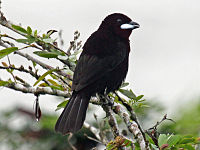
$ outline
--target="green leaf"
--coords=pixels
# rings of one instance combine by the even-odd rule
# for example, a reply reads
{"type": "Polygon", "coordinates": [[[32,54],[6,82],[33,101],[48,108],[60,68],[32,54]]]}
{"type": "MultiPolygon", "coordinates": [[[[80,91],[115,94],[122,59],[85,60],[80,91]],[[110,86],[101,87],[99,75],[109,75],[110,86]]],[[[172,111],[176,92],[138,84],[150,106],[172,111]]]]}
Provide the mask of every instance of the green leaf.
{"type": "Polygon", "coordinates": [[[11,82],[7,81],[2,81],[1,79],[0,84],[0,86],[5,86],[9,84],[11,82]]]}
{"type": "Polygon", "coordinates": [[[29,41],[29,43],[32,43],[36,41],[37,40],[34,36],[30,35],[29,35],[27,36],[26,36],[29,41]]]}
{"type": "Polygon", "coordinates": [[[42,34],[42,38],[45,39],[43,38],[47,38],[49,37],[45,35],[47,34],[42,34]]]}
{"type": "Polygon", "coordinates": [[[50,49],[50,51],[57,54],[58,55],[65,56],[67,55],[63,52],[55,49],[50,49]]]}
{"type": "Polygon", "coordinates": [[[27,44],[28,43],[28,39],[16,39],[16,42],[27,44]]]}
{"type": "Polygon", "coordinates": [[[56,111],[62,108],[65,108],[66,104],[67,106],[68,100],[61,102],[58,106],[57,104],[57,108],[56,111]]]}
{"type": "Polygon", "coordinates": [[[143,98],[144,95],[140,95],[134,99],[137,100],[137,101],[143,98]]]}
{"type": "Polygon", "coordinates": [[[48,80],[52,85],[56,86],[60,86],[58,83],[51,79],[48,79],[48,80]]]}
{"type": "Polygon", "coordinates": [[[7,72],[11,73],[15,70],[13,69],[7,69],[6,68],[7,72]]]}
{"type": "Polygon", "coordinates": [[[47,87],[49,85],[46,83],[42,83],[37,86],[41,87],[47,87]]]}
{"type": "Polygon", "coordinates": [[[184,148],[184,150],[195,150],[195,148],[188,144],[184,145],[181,145],[180,148],[184,148]]]}
{"type": "Polygon", "coordinates": [[[152,144],[155,145],[154,141],[152,139],[149,135],[145,133],[145,136],[148,141],[152,144]]]}
{"type": "Polygon", "coordinates": [[[16,47],[11,47],[9,48],[5,48],[7,49],[0,50],[0,59],[13,52],[19,49],[16,47]]]}
{"type": "Polygon", "coordinates": [[[35,38],[31,37],[33,38],[23,39],[16,39],[17,42],[26,44],[30,44],[34,42],[35,42],[35,38]]]}
{"type": "Polygon", "coordinates": [[[29,25],[27,28],[27,32],[30,36],[32,34],[32,30],[29,25]]]}
{"type": "Polygon", "coordinates": [[[54,40],[50,38],[46,38],[42,40],[43,42],[48,43],[53,43],[54,41],[54,40]]]}
{"type": "Polygon", "coordinates": [[[177,144],[181,139],[181,136],[179,135],[171,135],[167,142],[169,146],[170,147],[177,144]]]}
{"type": "Polygon", "coordinates": [[[64,91],[64,88],[62,86],[58,86],[50,85],[49,87],[53,89],[58,90],[64,91]]]}
{"type": "Polygon", "coordinates": [[[55,69],[51,69],[53,70],[49,70],[46,72],[41,76],[39,78],[34,84],[35,87],[41,80],[42,80],[49,74],[50,74],[55,71],[57,70],[55,69]]]}
{"type": "Polygon", "coordinates": [[[141,150],[140,147],[140,146],[137,141],[135,144],[134,142],[135,148],[135,150],[141,150]]]}
{"type": "Polygon", "coordinates": [[[56,107],[60,107],[64,108],[68,102],[68,100],[62,102],[56,107]]]}
{"type": "Polygon", "coordinates": [[[157,148],[157,146],[153,144],[150,143],[150,145],[152,149],[153,150],[159,150],[159,148],[157,148]]]}
{"type": "Polygon", "coordinates": [[[52,78],[57,80],[58,78],[55,76],[57,75],[49,74],[52,78]]]}
{"type": "Polygon", "coordinates": [[[40,51],[37,51],[33,52],[33,53],[41,57],[48,58],[57,58],[58,54],[57,54],[53,52],[40,51]]]}
{"type": "Polygon", "coordinates": [[[62,90],[64,90],[63,86],[58,84],[58,83],[51,79],[48,79],[48,80],[52,85],[49,86],[53,89],[64,91],[62,90]]]}
{"type": "Polygon", "coordinates": [[[189,137],[184,137],[180,142],[180,144],[185,144],[194,142],[195,140],[192,136],[191,138],[189,137]]]}
{"type": "Polygon", "coordinates": [[[34,37],[37,37],[37,30],[35,30],[34,33],[34,37]]]}
{"type": "Polygon", "coordinates": [[[106,146],[106,150],[116,150],[115,146],[116,147],[113,143],[108,143],[106,146]]]}
{"type": "Polygon", "coordinates": [[[35,68],[37,64],[33,61],[32,62],[32,63],[35,68]]]}
{"type": "Polygon", "coordinates": [[[127,97],[131,99],[135,99],[136,97],[134,93],[133,94],[132,90],[129,90],[119,89],[120,92],[127,97]]]}
{"type": "Polygon", "coordinates": [[[19,26],[12,24],[12,28],[23,33],[27,34],[27,31],[23,28],[20,26],[19,26]]]}
{"type": "Polygon", "coordinates": [[[167,135],[163,134],[160,134],[158,140],[158,144],[160,148],[163,144],[167,144],[167,135]]]}
{"type": "MultiPolygon", "coordinates": [[[[12,74],[12,72],[15,70],[13,69],[6,69],[6,71],[12,74]]],[[[11,67],[15,68],[14,65],[11,65],[11,67]]]]}
{"type": "Polygon", "coordinates": [[[125,83],[121,83],[123,84],[119,87],[122,88],[123,88],[129,85],[129,83],[127,82],[123,82],[125,83]]]}
{"type": "Polygon", "coordinates": [[[120,102],[118,96],[115,96],[114,98],[114,102],[119,103],[121,104],[121,100],[120,102]]]}
{"type": "Polygon", "coordinates": [[[133,144],[130,140],[126,139],[125,140],[123,144],[126,145],[127,148],[131,146],[133,144]]]}

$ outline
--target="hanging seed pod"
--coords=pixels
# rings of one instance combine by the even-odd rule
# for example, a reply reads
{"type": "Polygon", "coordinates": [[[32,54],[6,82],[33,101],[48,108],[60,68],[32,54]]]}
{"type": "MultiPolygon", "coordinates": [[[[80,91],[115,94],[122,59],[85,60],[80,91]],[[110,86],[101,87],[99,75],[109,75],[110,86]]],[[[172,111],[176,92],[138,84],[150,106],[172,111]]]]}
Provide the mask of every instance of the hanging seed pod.
{"type": "Polygon", "coordinates": [[[39,121],[41,117],[41,111],[39,103],[39,97],[37,94],[36,98],[35,109],[35,113],[36,121],[39,121]]]}

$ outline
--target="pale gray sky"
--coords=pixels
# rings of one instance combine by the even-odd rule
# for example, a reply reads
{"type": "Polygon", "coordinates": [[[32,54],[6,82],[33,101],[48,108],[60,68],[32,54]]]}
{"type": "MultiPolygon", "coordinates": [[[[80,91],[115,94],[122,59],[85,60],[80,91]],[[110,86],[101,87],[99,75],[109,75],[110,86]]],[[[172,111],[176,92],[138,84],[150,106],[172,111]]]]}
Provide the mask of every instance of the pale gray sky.
{"type": "MultiPolygon", "coordinates": [[[[65,45],[67,49],[69,41],[73,38],[73,32],[78,29],[81,34],[81,38],[84,42],[88,38],[90,34],[96,30],[103,19],[109,14],[115,12],[124,13],[141,25],[141,29],[134,30],[130,38],[131,46],[130,65],[127,80],[135,93],[139,95],[143,94],[147,98],[155,98],[170,107],[174,107],[180,105],[183,101],[200,95],[200,37],[200,0],[125,0],[121,1],[113,0],[73,0],[69,1],[63,0],[16,0],[2,0],[2,10],[7,18],[15,23],[20,23],[25,27],[29,25],[34,29],[38,29],[42,32],[46,32],[50,29],[63,30],[65,45]]],[[[0,91],[1,97],[6,100],[7,104],[14,104],[26,105],[31,107],[34,99],[31,95],[25,95],[4,89],[0,91]],[[26,101],[22,101],[24,98],[26,101]]],[[[55,111],[55,101],[50,97],[43,97],[44,107],[50,111],[55,111]],[[47,103],[49,104],[49,107],[45,107],[47,103]]],[[[0,110],[6,107],[1,105],[0,110]]],[[[16,59],[17,62],[20,63],[20,59],[16,59]]],[[[4,29],[1,25],[0,30],[4,29]]]]}

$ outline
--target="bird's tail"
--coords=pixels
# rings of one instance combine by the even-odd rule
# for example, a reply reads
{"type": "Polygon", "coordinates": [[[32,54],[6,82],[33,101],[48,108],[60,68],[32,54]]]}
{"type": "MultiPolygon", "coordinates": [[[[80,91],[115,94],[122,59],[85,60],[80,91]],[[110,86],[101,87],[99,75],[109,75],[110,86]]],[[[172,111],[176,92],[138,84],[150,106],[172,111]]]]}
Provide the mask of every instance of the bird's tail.
{"type": "Polygon", "coordinates": [[[70,132],[74,133],[75,132],[79,130],[83,125],[84,119],[85,121],[86,112],[90,98],[91,97],[85,96],[86,95],[80,93],[76,93],[74,92],[68,103],[64,109],[62,113],[56,123],[55,128],[56,132],[59,132],[63,134],[66,134],[70,132]]]}

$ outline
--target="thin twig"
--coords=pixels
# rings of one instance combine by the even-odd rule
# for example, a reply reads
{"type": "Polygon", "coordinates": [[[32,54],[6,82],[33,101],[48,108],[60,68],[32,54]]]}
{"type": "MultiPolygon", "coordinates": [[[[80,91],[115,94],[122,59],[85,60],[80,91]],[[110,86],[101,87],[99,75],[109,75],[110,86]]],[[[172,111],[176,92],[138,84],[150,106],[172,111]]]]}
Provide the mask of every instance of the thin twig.
{"type": "MultiPolygon", "coordinates": [[[[16,79],[12,71],[10,72],[9,72],[13,78],[16,83],[16,79]]],[[[11,63],[8,55],[7,56],[8,61],[10,67],[11,65],[11,63]]]]}
{"type": "MultiPolygon", "coordinates": [[[[12,23],[6,19],[6,18],[0,10],[0,24],[5,27],[17,33],[17,34],[21,34],[19,35],[26,37],[26,34],[18,31],[19,30],[14,30],[16,29],[12,28],[12,23]]],[[[45,46],[45,48],[49,48],[47,47],[51,48],[52,47],[60,51],[65,53],[66,55],[68,54],[56,46],[52,44],[48,43],[44,43],[48,45],[49,46],[45,46]]],[[[44,44],[42,43],[36,43],[42,47],[44,47],[44,44]]],[[[39,39],[39,36],[38,37],[39,39]]]]}
{"type": "MultiPolygon", "coordinates": [[[[27,48],[28,47],[24,47],[24,48],[22,48],[17,51],[15,51],[15,54],[17,54],[21,56],[26,58],[27,59],[36,63],[45,69],[49,70],[56,69],[51,66],[44,63],[33,57],[28,54],[18,51],[21,50],[25,48],[27,48]]],[[[62,70],[59,70],[55,71],[56,73],[63,76],[68,78],[68,79],[72,80],[72,76],[68,74],[64,73],[66,72],[62,70]]],[[[6,48],[10,47],[11,46],[7,46],[0,38],[0,46],[2,46],[6,48]]]]}
{"type": "Polygon", "coordinates": [[[86,122],[85,121],[83,126],[91,131],[96,137],[100,142],[101,139],[99,135],[99,131],[100,132],[98,129],[93,126],[92,126],[86,122]]]}
{"type": "MultiPolygon", "coordinates": [[[[53,67],[44,63],[37,59],[33,57],[28,54],[18,51],[15,51],[15,53],[23,57],[24,57],[29,60],[34,62],[39,65],[45,69],[50,70],[56,69],[56,68],[53,67]]],[[[70,76],[70,75],[66,73],[62,70],[57,69],[56,71],[54,71],[58,74],[68,78],[72,80],[72,76],[70,76]]]]}
{"type": "Polygon", "coordinates": [[[98,115],[94,114],[94,117],[96,121],[97,125],[99,129],[99,135],[101,140],[100,141],[106,145],[108,142],[108,138],[107,140],[106,133],[109,132],[111,131],[108,131],[108,129],[105,129],[107,130],[103,129],[105,126],[106,121],[104,120],[101,122],[98,121],[97,116],[98,115]]]}
{"type": "MultiPolygon", "coordinates": [[[[42,47],[44,49],[42,49],[34,44],[28,44],[32,47],[37,48],[41,50],[46,50],[50,52],[52,50],[50,49],[55,49],[59,51],[64,53],[69,56],[65,51],[59,48],[55,45],[50,43],[46,43],[41,41],[36,41],[36,44],[42,47]]],[[[0,25],[1,25],[17,33],[18,34],[19,34],[24,37],[26,37],[26,34],[18,31],[19,30],[16,30],[13,28],[12,27],[13,24],[9,21],[6,18],[0,10],[0,25]]],[[[73,65],[72,67],[69,61],[68,60],[64,60],[58,59],[60,61],[68,66],[70,66],[68,67],[72,70],[74,70],[74,69],[73,65]]],[[[13,38],[11,39],[16,40],[15,38],[11,37],[8,38],[13,38]]],[[[39,36],[36,38],[40,39],[41,37],[39,36]]]]}
{"type": "Polygon", "coordinates": [[[0,46],[5,47],[3,48],[7,48],[10,47],[6,45],[5,42],[3,42],[0,38],[0,46]]]}
{"type": "Polygon", "coordinates": [[[73,150],[77,150],[70,141],[71,137],[72,139],[73,134],[71,133],[70,133],[67,139],[67,140],[69,144],[72,149],[73,150]]]}
{"type": "MultiPolygon", "coordinates": [[[[21,66],[18,68],[15,67],[11,65],[11,66],[6,67],[4,66],[0,66],[0,69],[7,69],[5,70],[9,69],[16,70],[20,72],[28,73],[29,74],[37,80],[38,80],[40,76],[39,76],[36,71],[35,73],[30,69],[28,70],[26,69],[22,66],[21,66]]],[[[44,77],[43,81],[48,85],[50,85],[50,84],[44,77]]]]}
{"type": "MultiPolygon", "coordinates": [[[[40,48],[40,47],[34,44],[22,43],[29,46],[30,47],[36,48],[43,51],[45,49],[40,48]]],[[[0,34],[0,37],[5,37],[11,39],[15,41],[17,41],[17,39],[6,34],[0,34]]]]}
{"type": "Polygon", "coordinates": [[[31,87],[31,85],[27,82],[25,81],[21,78],[17,76],[15,76],[16,80],[23,84],[25,87],[31,87]]]}
{"type": "MultiPolygon", "coordinates": [[[[20,91],[24,93],[36,94],[40,94],[42,95],[47,94],[52,95],[66,97],[64,98],[69,98],[71,95],[67,92],[62,91],[49,88],[50,87],[36,87],[38,88],[33,87],[29,87],[21,85],[22,84],[11,82],[13,83],[8,83],[8,84],[3,87],[5,87],[18,91],[20,91]]],[[[0,81],[2,81],[1,78],[0,81]]]]}
{"type": "Polygon", "coordinates": [[[151,137],[155,144],[156,145],[159,147],[158,142],[158,138],[160,133],[159,133],[157,128],[160,124],[166,120],[172,121],[174,123],[176,122],[171,119],[167,118],[167,114],[164,115],[164,116],[160,121],[156,122],[156,124],[152,127],[147,130],[146,131],[147,134],[151,137]]]}
{"type": "Polygon", "coordinates": [[[28,73],[29,74],[37,79],[39,78],[39,76],[31,70],[28,70],[23,67],[24,66],[21,66],[18,68],[11,66],[8,67],[0,66],[0,69],[11,69],[16,70],[22,72],[28,73]]]}
{"type": "Polygon", "coordinates": [[[167,114],[165,114],[161,120],[157,122],[154,126],[148,129],[149,130],[157,129],[157,128],[163,121],[168,120],[174,122],[172,123],[176,123],[174,120],[167,118],[167,114]]]}

